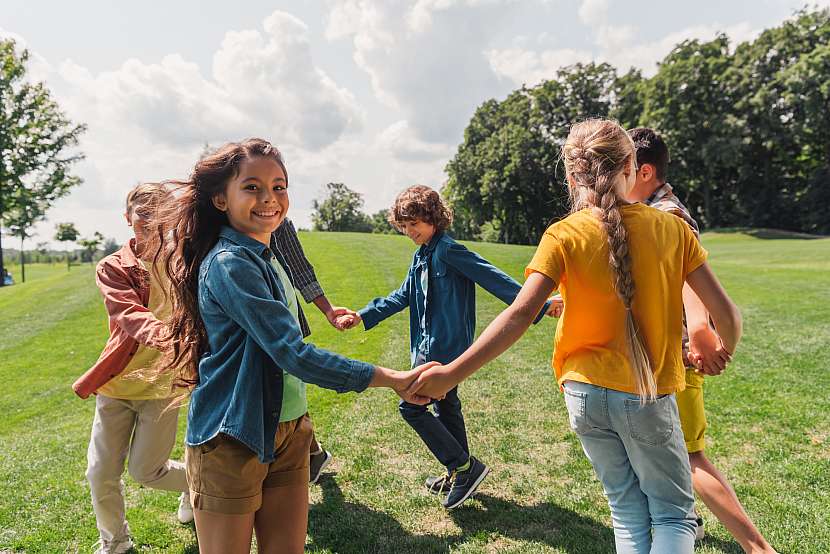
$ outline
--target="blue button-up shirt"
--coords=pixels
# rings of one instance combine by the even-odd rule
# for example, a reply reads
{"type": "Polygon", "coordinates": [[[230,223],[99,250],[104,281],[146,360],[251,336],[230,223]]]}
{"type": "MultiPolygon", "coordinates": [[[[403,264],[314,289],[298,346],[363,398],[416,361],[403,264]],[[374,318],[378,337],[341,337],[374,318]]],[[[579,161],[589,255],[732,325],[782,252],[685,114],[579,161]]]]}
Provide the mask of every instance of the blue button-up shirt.
{"type": "MultiPolygon", "coordinates": [[[[443,232],[437,232],[430,242],[420,247],[415,253],[407,276],[398,290],[385,297],[376,298],[359,312],[367,331],[385,319],[408,307],[410,311],[410,341],[411,363],[415,364],[419,351],[426,361],[451,362],[473,343],[476,323],[475,288],[476,283],[508,305],[514,301],[521,287],[517,281],[443,232]],[[425,299],[421,276],[428,271],[428,285],[425,299]]],[[[534,322],[540,321],[549,304],[547,303],[534,322]]]]}
{"type": "Polygon", "coordinates": [[[222,228],[217,243],[204,259],[200,267],[198,296],[199,308],[208,336],[209,350],[199,362],[199,382],[191,394],[186,443],[192,446],[204,443],[221,432],[236,438],[256,453],[261,462],[268,463],[275,459],[274,444],[281,409],[283,370],[307,382],[340,392],[365,390],[374,374],[374,366],[306,344],[296,320],[287,307],[286,294],[270,261],[274,255],[285,266],[279,252],[274,252],[263,244],[226,226],[222,228]]]}

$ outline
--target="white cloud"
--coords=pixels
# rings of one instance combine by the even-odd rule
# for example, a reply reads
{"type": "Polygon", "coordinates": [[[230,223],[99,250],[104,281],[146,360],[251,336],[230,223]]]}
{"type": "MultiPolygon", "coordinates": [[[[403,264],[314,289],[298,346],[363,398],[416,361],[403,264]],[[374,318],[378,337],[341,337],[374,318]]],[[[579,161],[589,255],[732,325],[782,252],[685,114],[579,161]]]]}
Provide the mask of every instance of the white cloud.
{"type": "Polygon", "coordinates": [[[420,140],[414,134],[407,120],[402,120],[394,123],[385,129],[377,136],[375,144],[376,149],[381,152],[386,152],[398,159],[409,161],[430,161],[438,159],[445,160],[452,156],[455,148],[450,144],[433,143],[420,140]]]}
{"type": "Polygon", "coordinates": [[[443,143],[460,141],[463,128],[477,105],[485,99],[508,91],[493,72],[485,53],[504,14],[497,0],[422,0],[415,2],[404,0],[333,0],[326,35],[330,40],[348,38],[352,40],[355,63],[368,74],[376,96],[388,106],[402,112],[399,117],[406,120],[418,139],[429,142],[443,143]]]}
{"type": "Polygon", "coordinates": [[[524,84],[532,86],[544,80],[553,78],[557,70],[562,67],[580,62],[589,62],[592,58],[592,53],[586,50],[562,49],[537,51],[518,48],[511,48],[502,50],[489,50],[487,54],[491,67],[496,74],[509,79],[518,85],[524,84]]]}
{"type": "MultiPolygon", "coordinates": [[[[54,221],[76,221],[83,236],[98,230],[123,238],[127,233],[120,220],[124,195],[138,181],[186,177],[206,141],[214,145],[251,136],[264,136],[301,161],[307,152],[319,151],[360,130],[364,115],[353,95],[313,63],[308,28],[301,20],[278,10],[265,19],[262,30],[229,31],[213,56],[212,74],[205,75],[197,64],[177,54],[166,55],[157,63],[145,63],[136,59],[126,60],[117,70],[94,73],[69,59],[56,66],[41,63],[48,86],[72,120],[89,125],[79,145],[87,158],[74,169],[86,182],[50,210],[48,223],[36,227],[41,240],[50,238],[54,221]]],[[[298,175],[303,175],[302,164],[297,164],[298,175]]],[[[301,202],[309,196],[300,194],[301,202]]]]}
{"type": "Polygon", "coordinates": [[[595,26],[600,24],[604,24],[607,18],[608,6],[608,0],[583,0],[580,5],[578,12],[579,19],[588,26],[595,26]]]}

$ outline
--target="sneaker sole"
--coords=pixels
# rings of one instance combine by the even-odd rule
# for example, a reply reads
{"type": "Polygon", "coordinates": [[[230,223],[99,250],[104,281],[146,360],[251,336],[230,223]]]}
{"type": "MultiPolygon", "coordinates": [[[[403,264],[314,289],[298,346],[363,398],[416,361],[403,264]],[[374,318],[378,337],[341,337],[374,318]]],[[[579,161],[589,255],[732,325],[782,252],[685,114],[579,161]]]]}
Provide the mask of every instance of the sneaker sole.
{"type": "Polygon", "coordinates": [[[321,466],[317,473],[316,477],[309,482],[316,485],[319,480],[327,466],[332,462],[333,456],[329,454],[321,465],[321,466]]]}
{"type": "Polygon", "coordinates": [[[484,470],[477,480],[474,483],[463,497],[458,501],[451,505],[444,506],[447,509],[453,509],[457,507],[467,500],[471,496],[476,492],[479,485],[486,477],[490,473],[490,468],[486,465],[484,470]]]}

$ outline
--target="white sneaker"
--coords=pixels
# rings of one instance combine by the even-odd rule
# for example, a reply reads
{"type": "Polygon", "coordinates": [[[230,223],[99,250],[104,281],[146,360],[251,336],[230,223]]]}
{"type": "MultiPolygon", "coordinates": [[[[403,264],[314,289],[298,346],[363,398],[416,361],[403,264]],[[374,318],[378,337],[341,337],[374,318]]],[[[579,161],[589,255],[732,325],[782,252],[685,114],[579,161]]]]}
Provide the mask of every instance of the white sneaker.
{"type": "Polygon", "coordinates": [[[194,519],[194,514],[190,499],[189,492],[184,492],[180,495],[177,513],[177,518],[180,523],[185,524],[192,522],[194,519]]]}
{"type": "Polygon", "coordinates": [[[696,525],[695,542],[700,541],[704,539],[705,535],[704,524],[704,520],[696,513],[697,518],[696,519],[696,525]]]}
{"type": "Polygon", "coordinates": [[[96,554],[123,554],[134,548],[134,545],[129,535],[121,539],[117,539],[110,541],[106,541],[101,539],[96,543],[97,549],[93,552],[96,554]]]}

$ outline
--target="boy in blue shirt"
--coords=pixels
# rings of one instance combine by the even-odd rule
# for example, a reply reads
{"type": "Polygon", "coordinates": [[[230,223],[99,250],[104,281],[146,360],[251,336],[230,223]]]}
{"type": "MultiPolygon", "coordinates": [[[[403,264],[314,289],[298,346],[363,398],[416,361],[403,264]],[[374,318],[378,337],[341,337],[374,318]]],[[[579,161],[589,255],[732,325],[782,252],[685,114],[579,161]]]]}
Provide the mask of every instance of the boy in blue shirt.
{"type": "MultiPolygon", "coordinates": [[[[409,308],[411,362],[414,367],[428,361],[450,363],[473,343],[475,330],[475,284],[479,285],[507,304],[511,304],[522,287],[519,283],[475,253],[458,243],[445,233],[452,220],[452,212],[443,202],[436,191],[426,186],[413,186],[400,193],[390,211],[389,221],[418,245],[407,276],[399,289],[385,297],[375,298],[355,315],[341,315],[340,326],[350,328],[363,321],[366,331],[403,309],[409,308]]],[[[441,503],[448,509],[456,508],[472,495],[489,472],[489,467],[470,454],[460,400],[455,387],[442,398],[433,402],[435,416],[425,407],[401,401],[399,407],[401,414],[447,471],[446,476],[428,478],[425,485],[433,494],[448,493],[441,503]]],[[[537,323],[547,311],[553,316],[555,306],[549,301],[537,318],[537,323]]]]}

